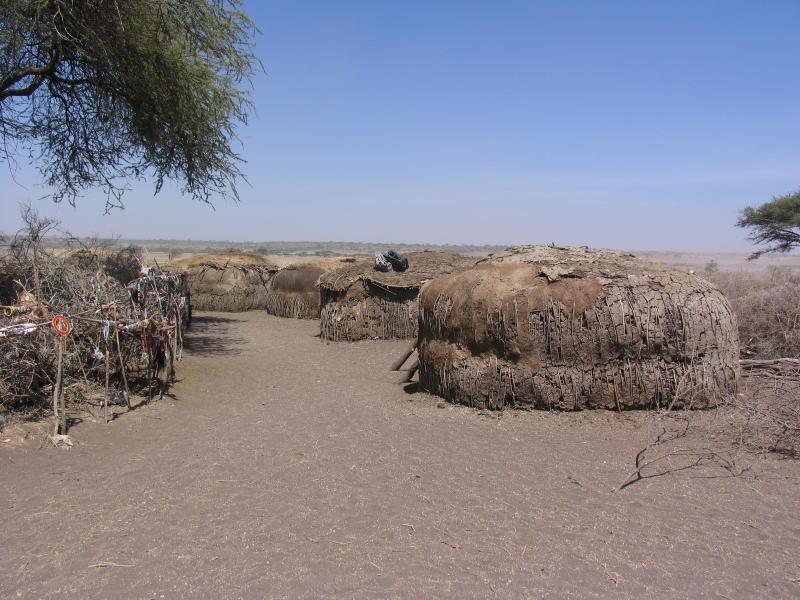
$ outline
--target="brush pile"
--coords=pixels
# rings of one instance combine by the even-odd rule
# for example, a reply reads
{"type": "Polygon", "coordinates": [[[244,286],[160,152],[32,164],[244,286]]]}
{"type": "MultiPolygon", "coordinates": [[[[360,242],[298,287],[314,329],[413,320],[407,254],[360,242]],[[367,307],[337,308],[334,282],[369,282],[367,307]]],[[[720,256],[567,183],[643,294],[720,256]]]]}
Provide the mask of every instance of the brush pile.
{"type": "Polygon", "coordinates": [[[438,276],[462,271],[472,266],[476,260],[452,253],[424,251],[406,254],[409,264],[408,270],[400,272],[392,270],[387,272],[376,270],[374,258],[362,260],[324,274],[319,279],[321,302],[321,338],[334,341],[371,339],[412,338],[417,337],[418,317],[418,294],[424,283],[438,276]]]}
{"type": "Polygon", "coordinates": [[[549,409],[695,407],[708,406],[737,388],[739,350],[736,319],[726,299],[716,287],[699,277],[637,260],[633,255],[577,247],[525,246],[480,261],[473,269],[432,281],[420,293],[419,373],[421,387],[455,402],[485,408],[513,406],[549,409]]]}
{"type": "Polygon", "coordinates": [[[260,255],[240,252],[226,252],[217,254],[205,254],[189,256],[169,263],[166,267],[170,272],[183,273],[187,279],[193,308],[197,310],[229,312],[241,312],[251,310],[266,309],[270,301],[269,281],[278,269],[260,255]]]}
{"type": "Polygon", "coordinates": [[[40,417],[50,408],[56,412],[56,426],[65,434],[69,404],[79,402],[106,406],[109,400],[130,406],[130,392],[164,393],[173,375],[174,362],[180,358],[183,331],[189,311],[185,278],[143,268],[141,258],[135,248],[112,252],[87,248],[61,255],[46,251],[41,243],[43,235],[56,226],[54,222],[41,219],[31,210],[24,215],[28,224],[8,245],[0,261],[0,425],[9,417],[40,417]]]}

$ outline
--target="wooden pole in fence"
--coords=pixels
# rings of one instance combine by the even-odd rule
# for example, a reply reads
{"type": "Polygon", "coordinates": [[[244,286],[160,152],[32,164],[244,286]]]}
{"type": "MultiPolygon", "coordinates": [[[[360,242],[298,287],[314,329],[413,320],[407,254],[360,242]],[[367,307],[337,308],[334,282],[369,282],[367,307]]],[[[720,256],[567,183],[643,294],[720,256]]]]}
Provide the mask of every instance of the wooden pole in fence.
{"type": "Polygon", "coordinates": [[[110,381],[110,372],[109,349],[108,338],[105,336],[105,392],[103,406],[104,423],[108,425],[108,398],[110,390],[109,379],[110,381]]]}
{"type": "MultiPolygon", "coordinates": [[[[61,424],[61,435],[67,435],[67,417],[65,403],[65,396],[62,388],[59,391],[60,398],[61,424]]],[[[62,361],[64,352],[66,351],[67,337],[64,335],[63,341],[63,345],[60,345],[59,362],[59,388],[63,387],[63,378],[61,373],[63,366],[62,361]]]]}
{"type": "Polygon", "coordinates": [[[56,339],[57,355],[57,369],[56,382],[54,387],[53,398],[54,424],[53,436],[58,435],[59,423],[59,401],[61,393],[63,362],[63,347],[61,339],[56,339]]]}
{"type": "Polygon", "coordinates": [[[128,409],[132,408],[131,407],[129,396],[129,390],[125,370],[125,366],[123,357],[121,351],[121,346],[120,341],[119,332],[117,328],[115,328],[115,336],[116,344],[120,365],[120,370],[123,382],[124,388],[124,393],[126,404],[128,409]]]}

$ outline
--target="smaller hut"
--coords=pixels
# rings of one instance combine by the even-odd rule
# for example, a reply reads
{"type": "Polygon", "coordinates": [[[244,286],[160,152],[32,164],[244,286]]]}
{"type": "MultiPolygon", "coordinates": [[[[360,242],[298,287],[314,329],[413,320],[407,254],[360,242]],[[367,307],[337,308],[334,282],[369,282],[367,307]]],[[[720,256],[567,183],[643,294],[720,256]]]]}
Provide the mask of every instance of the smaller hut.
{"type": "Polygon", "coordinates": [[[345,261],[353,259],[331,259],[292,264],[281,269],[271,277],[268,287],[267,301],[265,308],[268,313],[280,317],[306,319],[317,319],[320,315],[320,292],[316,285],[320,276],[327,272],[343,265],[345,261]]]}
{"type": "Polygon", "coordinates": [[[231,312],[239,312],[267,308],[270,295],[268,288],[272,276],[278,271],[277,267],[258,254],[234,252],[227,253],[194,255],[175,260],[167,265],[167,269],[174,272],[185,272],[188,282],[192,306],[196,310],[231,312]]]}
{"type": "Polygon", "coordinates": [[[405,272],[383,272],[376,270],[373,258],[361,260],[324,274],[319,279],[321,306],[321,337],[332,341],[350,341],[366,339],[411,339],[418,335],[418,295],[422,285],[438,276],[455,273],[468,269],[475,263],[476,259],[446,252],[425,251],[408,253],[409,267],[405,272]]]}

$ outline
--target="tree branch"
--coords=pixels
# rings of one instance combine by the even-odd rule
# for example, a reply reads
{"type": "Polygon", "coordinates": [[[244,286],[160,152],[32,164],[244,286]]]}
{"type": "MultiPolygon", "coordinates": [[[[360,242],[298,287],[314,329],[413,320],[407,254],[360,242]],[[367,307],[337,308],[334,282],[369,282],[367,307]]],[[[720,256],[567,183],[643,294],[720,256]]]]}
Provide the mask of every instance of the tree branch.
{"type": "Polygon", "coordinates": [[[26,67],[7,77],[0,82],[0,101],[10,97],[28,96],[37,90],[48,76],[54,73],[61,56],[60,47],[56,45],[50,60],[48,64],[42,67],[26,67]],[[28,77],[34,77],[33,82],[22,88],[13,88],[11,87],[28,77]]]}

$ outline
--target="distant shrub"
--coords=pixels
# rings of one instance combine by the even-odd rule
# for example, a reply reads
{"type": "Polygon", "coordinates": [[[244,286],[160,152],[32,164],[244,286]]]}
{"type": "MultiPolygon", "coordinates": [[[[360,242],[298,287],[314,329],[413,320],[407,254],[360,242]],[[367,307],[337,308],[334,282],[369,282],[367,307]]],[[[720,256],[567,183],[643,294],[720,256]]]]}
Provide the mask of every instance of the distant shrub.
{"type": "Polygon", "coordinates": [[[719,265],[713,258],[705,265],[704,270],[706,274],[710,275],[719,272],[719,265]]]}

